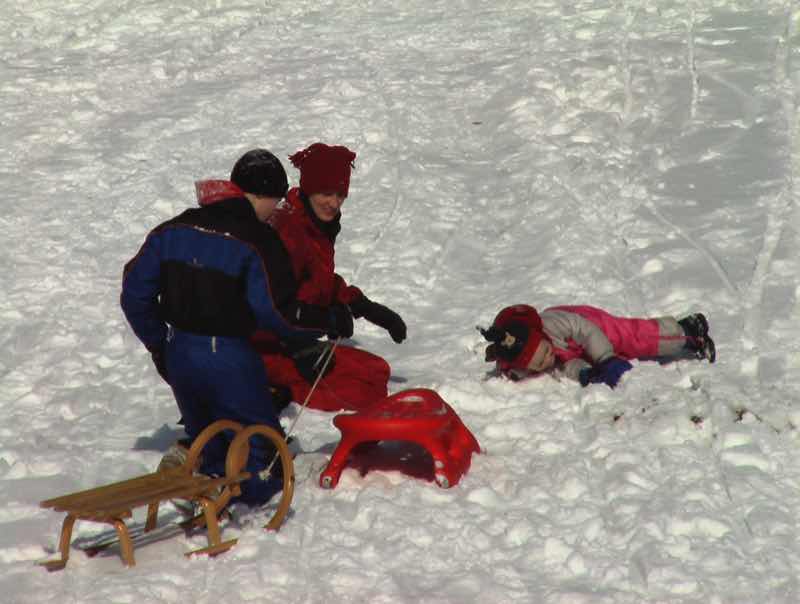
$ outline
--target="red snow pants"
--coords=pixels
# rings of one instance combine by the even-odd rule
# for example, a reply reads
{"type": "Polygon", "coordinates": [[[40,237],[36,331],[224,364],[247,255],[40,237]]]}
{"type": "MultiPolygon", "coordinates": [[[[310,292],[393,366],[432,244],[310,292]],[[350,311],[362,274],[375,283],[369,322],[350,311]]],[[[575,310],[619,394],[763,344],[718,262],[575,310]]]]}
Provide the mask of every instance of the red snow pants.
{"type": "MultiPolygon", "coordinates": [[[[387,386],[391,371],[388,363],[381,357],[357,348],[343,346],[339,346],[334,350],[333,369],[321,379],[309,401],[308,406],[313,409],[328,411],[351,410],[360,411],[377,401],[384,399],[388,394],[387,386]]],[[[302,404],[312,386],[298,373],[291,358],[283,354],[261,349],[262,359],[266,367],[270,385],[287,387],[291,390],[292,400],[302,404]]]]}

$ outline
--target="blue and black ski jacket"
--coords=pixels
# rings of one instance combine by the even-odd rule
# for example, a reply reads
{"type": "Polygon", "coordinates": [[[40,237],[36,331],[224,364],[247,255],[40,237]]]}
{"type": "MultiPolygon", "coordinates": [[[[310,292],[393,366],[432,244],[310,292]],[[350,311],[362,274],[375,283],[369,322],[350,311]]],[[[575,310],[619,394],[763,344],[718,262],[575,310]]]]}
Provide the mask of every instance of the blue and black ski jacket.
{"type": "Polygon", "coordinates": [[[259,221],[249,200],[237,196],[209,206],[189,209],[152,230],[136,256],[125,265],[120,306],[137,336],[152,353],[161,350],[165,342],[168,324],[179,330],[196,334],[247,338],[257,330],[271,331],[280,339],[296,343],[310,342],[324,334],[319,330],[294,327],[284,317],[290,317],[296,304],[296,285],[287,251],[272,228],[259,221]]]}

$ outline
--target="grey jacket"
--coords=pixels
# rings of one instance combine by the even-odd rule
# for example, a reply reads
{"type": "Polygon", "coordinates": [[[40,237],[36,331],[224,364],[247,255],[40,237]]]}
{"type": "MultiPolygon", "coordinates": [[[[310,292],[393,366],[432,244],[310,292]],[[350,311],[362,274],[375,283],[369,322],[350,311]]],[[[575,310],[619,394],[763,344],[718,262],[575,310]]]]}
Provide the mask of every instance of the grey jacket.
{"type": "Polygon", "coordinates": [[[602,330],[593,323],[579,314],[567,311],[550,309],[540,312],[543,325],[543,330],[550,338],[556,347],[564,349],[568,348],[568,340],[572,340],[583,348],[586,355],[591,359],[592,363],[580,358],[573,359],[565,363],[558,371],[556,377],[562,374],[573,380],[578,381],[581,369],[592,366],[614,356],[614,349],[611,343],[602,330]]]}

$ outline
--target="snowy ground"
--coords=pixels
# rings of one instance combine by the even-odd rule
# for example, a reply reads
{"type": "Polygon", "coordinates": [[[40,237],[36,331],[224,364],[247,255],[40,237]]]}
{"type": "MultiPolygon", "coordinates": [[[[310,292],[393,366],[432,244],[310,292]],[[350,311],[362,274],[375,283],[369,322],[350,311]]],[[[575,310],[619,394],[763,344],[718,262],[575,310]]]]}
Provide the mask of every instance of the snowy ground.
{"type": "MultiPolygon", "coordinates": [[[[735,603],[800,601],[800,435],[800,247],[797,196],[800,10],[789,0],[502,1],[318,2],[32,0],[6,5],[0,27],[0,159],[3,247],[0,275],[0,600],[11,603],[203,602],[542,603],[575,604],[659,602],[735,603]],[[137,549],[137,567],[124,570],[116,554],[89,560],[76,550],[65,572],[49,574],[33,563],[53,553],[62,517],[37,506],[41,499],[150,471],[175,434],[176,406],[117,307],[121,272],[149,229],[192,203],[195,178],[226,176],[234,160],[249,147],[266,146],[282,157],[317,140],[348,145],[359,153],[337,253],[339,271],[373,298],[392,305],[409,323],[409,340],[399,346],[371,325],[357,324],[356,343],[385,356],[394,368],[392,388],[433,387],[454,407],[485,448],[461,483],[448,491],[395,472],[345,473],[336,491],[320,490],[316,480],[339,436],[328,413],[308,412],[297,426],[304,453],[297,458],[298,485],[291,516],[278,534],[260,531],[258,515],[245,516],[225,530],[241,543],[224,557],[186,560],[181,552],[205,544],[203,535],[165,539],[137,549]],[[500,307],[519,301],[533,304],[594,303],[620,314],[655,315],[703,310],[710,318],[719,353],[718,364],[638,365],[617,391],[543,379],[518,384],[487,378],[477,323],[487,324],[500,307]]],[[[79,522],[73,538],[84,542],[104,528],[79,522]]]]}

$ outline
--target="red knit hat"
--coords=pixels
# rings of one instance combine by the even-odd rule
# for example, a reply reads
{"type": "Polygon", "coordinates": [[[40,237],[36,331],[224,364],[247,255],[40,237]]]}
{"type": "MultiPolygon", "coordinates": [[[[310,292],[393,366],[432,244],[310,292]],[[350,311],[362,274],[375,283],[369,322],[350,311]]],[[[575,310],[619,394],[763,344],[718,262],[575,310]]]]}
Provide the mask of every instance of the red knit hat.
{"type": "Polygon", "coordinates": [[[504,371],[511,369],[525,369],[533,357],[542,339],[546,337],[541,319],[535,308],[524,304],[518,304],[502,309],[495,318],[491,328],[484,335],[489,339],[488,333],[492,333],[499,337],[495,345],[498,352],[495,358],[499,368],[504,371]],[[511,359],[508,354],[502,354],[503,348],[510,349],[506,352],[513,354],[511,359]],[[514,350],[518,350],[515,355],[514,350]]]}
{"type": "Polygon", "coordinates": [[[318,142],[288,157],[292,164],[300,170],[300,189],[307,194],[337,192],[347,197],[349,188],[350,176],[356,154],[343,146],[329,146],[318,142]]]}

